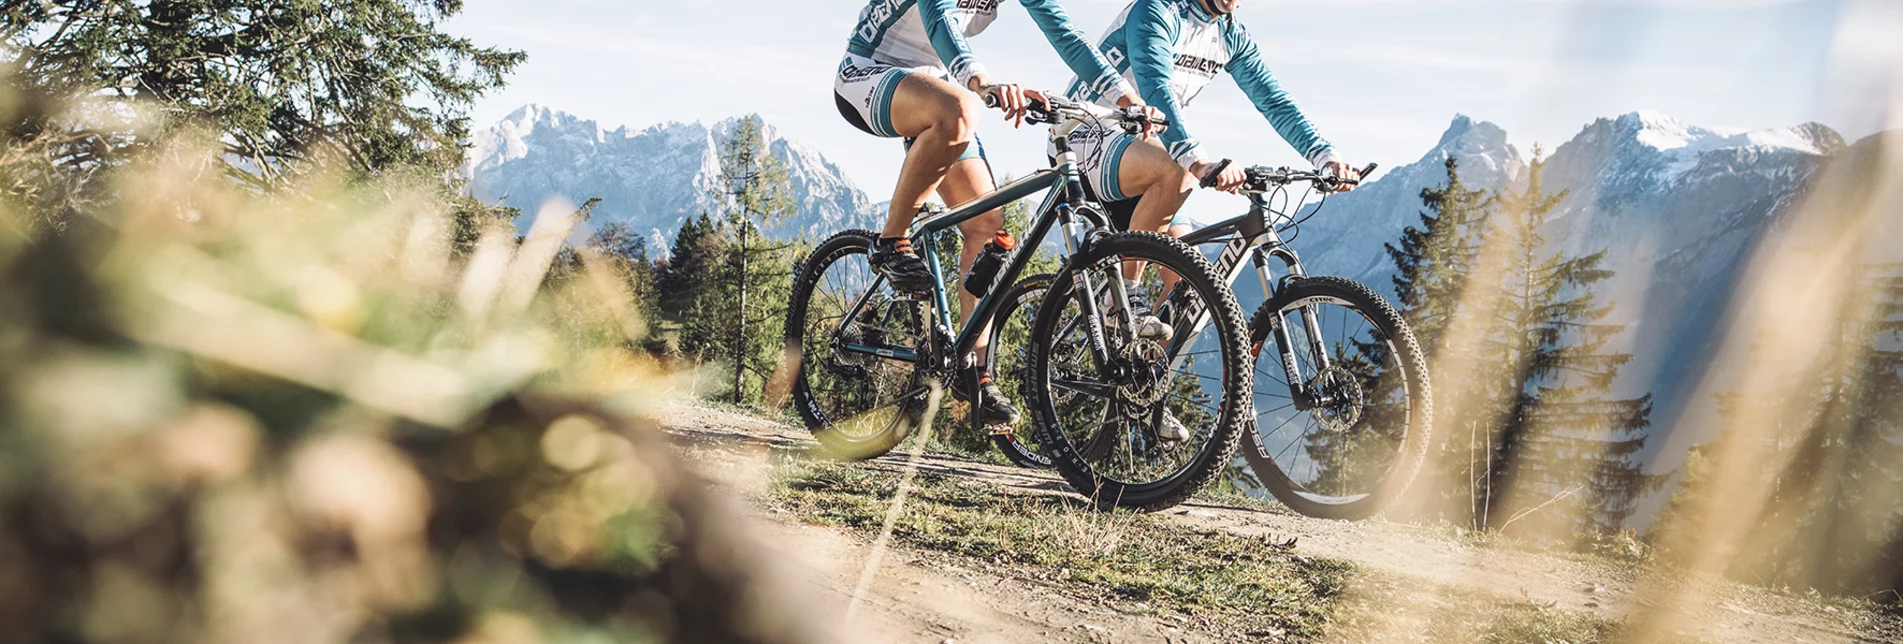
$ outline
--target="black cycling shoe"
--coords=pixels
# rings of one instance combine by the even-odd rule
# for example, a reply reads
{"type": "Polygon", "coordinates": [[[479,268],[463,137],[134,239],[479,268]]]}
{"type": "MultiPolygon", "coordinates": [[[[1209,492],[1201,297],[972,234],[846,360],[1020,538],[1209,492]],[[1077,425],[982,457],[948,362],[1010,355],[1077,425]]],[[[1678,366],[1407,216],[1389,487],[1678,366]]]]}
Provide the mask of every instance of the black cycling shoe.
{"type": "Polygon", "coordinates": [[[912,249],[909,239],[900,238],[896,239],[880,238],[875,244],[869,259],[872,269],[877,273],[887,278],[895,290],[914,293],[930,292],[935,278],[926,265],[912,249]]]}
{"type": "Polygon", "coordinates": [[[979,418],[987,425],[1014,424],[1021,418],[1020,412],[1003,393],[990,376],[987,370],[974,366],[963,371],[953,378],[951,392],[956,400],[970,402],[970,396],[965,390],[973,376],[972,371],[976,370],[983,401],[978,405],[979,418]]]}

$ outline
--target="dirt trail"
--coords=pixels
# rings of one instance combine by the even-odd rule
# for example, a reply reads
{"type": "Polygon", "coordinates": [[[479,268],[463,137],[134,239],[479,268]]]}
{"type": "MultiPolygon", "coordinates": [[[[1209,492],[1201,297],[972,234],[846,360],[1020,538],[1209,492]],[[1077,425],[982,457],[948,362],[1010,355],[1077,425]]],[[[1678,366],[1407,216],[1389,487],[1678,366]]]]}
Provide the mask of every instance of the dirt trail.
{"type": "MultiPolygon", "coordinates": [[[[1223,530],[1250,537],[1296,538],[1301,554],[1345,560],[1408,582],[1403,606],[1392,607],[1395,614],[1430,611],[1442,603],[1433,596],[1440,589],[1551,604],[1567,610],[1620,618],[1646,605],[1638,569],[1560,556],[1484,548],[1451,541],[1418,527],[1378,522],[1351,523],[1193,502],[1159,515],[1164,520],[1197,530],[1223,530]]],[[[1040,641],[1071,642],[1201,642],[1194,626],[1151,616],[1125,614],[1059,594],[1050,586],[1011,571],[965,570],[926,554],[894,550],[887,553],[867,601],[854,625],[875,641],[939,642],[1040,641]]],[[[1679,633],[1715,643],[1903,642],[1895,619],[1886,618],[1874,629],[1866,616],[1817,603],[1728,584],[1704,584],[1679,633]]],[[[709,477],[740,488],[759,487],[772,449],[808,450],[813,444],[804,431],[760,419],[702,407],[675,406],[662,413],[662,424],[693,450],[709,477]]],[[[782,547],[819,575],[809,575],[811,584],[837,596],[841,617],[871,546],[845,534],[820,528],[780,526],[773,530],[782,547]]],[[[978,479],[1025,493],[1068,493],[1069,488],[1052,473],[926,455],[919,460],[919,470],[978,479]]],[[[896,453],[872,462],[877,467],[902,468],[905,456],[896,453]]]]}

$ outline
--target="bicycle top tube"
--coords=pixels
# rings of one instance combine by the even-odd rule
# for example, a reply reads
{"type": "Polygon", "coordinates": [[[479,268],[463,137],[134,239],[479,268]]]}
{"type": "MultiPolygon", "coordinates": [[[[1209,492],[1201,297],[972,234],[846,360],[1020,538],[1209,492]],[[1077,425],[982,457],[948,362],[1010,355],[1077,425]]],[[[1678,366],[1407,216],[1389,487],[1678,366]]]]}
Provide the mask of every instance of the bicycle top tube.
{"type": "Polygon", "coordinates": [[[949,229],[992,210],[1017,201],[1058,184],[1064,179],[1063,167],[1039,171],[1004,186],[971,202],[945,212],[922,218],[914,223],[914,236],[935,234],[949,229]]]}

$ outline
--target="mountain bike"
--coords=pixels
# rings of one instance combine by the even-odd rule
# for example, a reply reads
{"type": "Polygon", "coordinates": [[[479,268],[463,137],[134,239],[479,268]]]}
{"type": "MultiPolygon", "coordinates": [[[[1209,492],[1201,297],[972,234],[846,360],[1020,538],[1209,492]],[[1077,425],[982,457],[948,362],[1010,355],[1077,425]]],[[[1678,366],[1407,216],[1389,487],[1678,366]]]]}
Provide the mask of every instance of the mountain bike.
{"type": "MultiPolygon", "coordinates": [[[[1257,359],[1252,397],[1255,409],[1244,433],[1243,457],[1262,486],[1284,504],[1304,515],[1337,519],[1365,519],[1407,489],[1423,463],[1432,420],[1432,401],[1424,355],[1404,320],[1382,297],[1363,285],[1338,277],[1309,276],[1284,232],[1297,229],[1324,206],[1326,197],[1298,221],[1289,216],[1286,197],[1289,186],[1303,183],[1326,194],[1347,183],[1325,173],[1256,167],[1245,170],[1247,179],[1241,191],[1251,202],[1249,213],[1193,231],[1180,240],[1189,245],[1223,244],[1213,269],[1225,285],[1235,285],[1252,266],[1265,298],[1249,322],[1250,354],[1257,359]],[[1279,279],[1273,275],[1270,259],[1281,262],[1286,271],[1279,279]]],[[[996,329],[1025,324],[1026,312],[1013,304],[1040,301],[1052,278],[1041,275],[1027,278],[1012,287],[1004,312],[996,329]]],[[[1025,382],[1032,376],[1024,363],[1030,347],[1006,347],[1002,333],[991,342],[993,370],[1002,382],[1025,382]]],[[[1198,312],[1172,303],[1164,308],[1173,327],[1195,326],[1198,312]]],[[[1020,441],[1019,448],[1032,454],[1015,462],[1040,466],[1043,446],[1020,441]]],[[[1210,178],[1230,163],[1224,160],[1210,178]]]]}
{"type": "MultiPolygon", "coordinates": [[[[1151,120],[1137,112],[1114,112],[1053,97],[1034,106],[1029,121],[1048,125],[1055,154],[1049,167],[954,209],[925,211],[908,235],[931,271],[941,275],[938,242],[961,222],[1048,189],[1025,234],[980,296],[968,321],[953,335],[954,315],[941,278],[925,295],[896,292],[867,262],[875,233],[849,229],[823,240],[798,266],[786,327],[786,352],[793,365],[792,402],[807,427],[828,451],[842,458],[865,459],[888,453],[927,421],[945,387],[973,361],[972,348],[1001,311],[1007,292],[1054,229],[1060,228],[1065,261],[1052,279],[1027,343],[1052,349],[1027,356],[1034,379],[1021,388],[1032,421],[1049,435],[1101,438],[1089,447],[1092,456],[1111,456],[1120,467],[1099,469],[1056,450],[1056,466],[1079,492],[1103,504],[1152,509],[1174,505],[1204,487],[1230,459],[1247,414],[1252,371],[1246,352],[1246,328],[1238,305],[1202,255],[1176,239],[1150,232],[1110,232],[1099,207],[1085,200],[1067,135],[1080,126],[1109,120],[1134,133],[1151,120]],[[1140,337],[1130,303],[1155,296],[1165,269],[1183,277],[1178,297],[1211,314],[1198,332],[1165,340],[1140,337]],[[1187,438],[1162,440],[1152,424],[1166,414],[1183,424],[1187,438]],[[1193,360],[1174,360],[1174,354],[1192,352],[1193,360]],[[1098,431],[1109,425],[1124,431],[1098,431]]],[[[963,390],[982,395],[977,382],[966,382],[963,390]]]]}

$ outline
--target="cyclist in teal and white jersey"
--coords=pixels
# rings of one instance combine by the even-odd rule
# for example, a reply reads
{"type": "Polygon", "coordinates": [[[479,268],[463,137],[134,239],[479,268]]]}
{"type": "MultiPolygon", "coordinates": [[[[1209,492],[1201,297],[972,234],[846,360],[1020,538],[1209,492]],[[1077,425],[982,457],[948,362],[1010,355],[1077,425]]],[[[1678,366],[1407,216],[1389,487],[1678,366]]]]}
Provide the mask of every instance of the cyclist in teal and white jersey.
{"type": "MultiPolygon", "coordinates": [[[[994,21],[1001,0],[873,0],[861,13],[835,80],[836,102],[843,116],[857,128],[876,136],[907,138],[907,154],[879,241],[870,256],[871,266],[900,290],[929,291],[932,276],[906,240],[907,229],[929,193],[936,190],[947,205],[956,206],[995,190],[995,184],[974,133],[984,107],[980,95],[994,95],[1009,118],[1021,121],[1029,99],[1043,98],[1035,92],[993,80],[973,54],[966,38],[980,33],[994,21]]],[[[1085,36],[1073,28],[1058,0],[1018,0],[1074,73],[1085,79],[1103,101],[1123,107],[1142,104],[1131,86],[1099,57],[1085,36]]],[[[968,270],[981,248],[1002,226],[1002,212],[995,211],[962,224],[964,239],[960,271],[968,270]]],[[[1019,413],[982,372],[977,380],[985,385],[981,415],[989,422],[1014,423],[1019,413]]],[[[975,304],[975,297],[961,291],[961,305],[967,316],[975,304]]],[[[969,400],[962,389],[965,378],[955,378],[954,396],[969,400]]],[[[983,365],[986,348],[981,338],[976,364],[983,365]]]]}
{"type": "MultiPolygon", "coordinates": [[[[1358,172],[1338,158],[1331,144],[1320,136],[1305,115],[1268,70],[1247,30],[1231,15],[1242,0],[1134,0],[1111,26],[1098,47],[1104,58],[1133,84],[1147,103],[1162,111],[1171,124],[1156,141],[1138,141],[1111,128],[1079,128],[1070,138],[1087,189],[1131,230],[1165,230],[1199,180],[1216,166],[1193,137],[1180,113],[1217,74],[1227,71],[1281,137],[1318,168],[1354,182],[1360,179],[1358,172]]],[[[1112,103],[1116,98],[1100,91],[1101,82],[1073,81],[1066,92],[1072,99],[1112,103]]],[[[1246,176],[1238,163],[1225,169],[1214,183],[1219,190],[1232,191],[1241,186],[1246,176]]],[[[1187,228],[1170,230],[1180,236],[1187,228]]]]}

